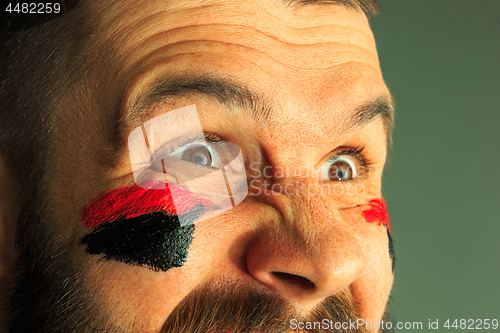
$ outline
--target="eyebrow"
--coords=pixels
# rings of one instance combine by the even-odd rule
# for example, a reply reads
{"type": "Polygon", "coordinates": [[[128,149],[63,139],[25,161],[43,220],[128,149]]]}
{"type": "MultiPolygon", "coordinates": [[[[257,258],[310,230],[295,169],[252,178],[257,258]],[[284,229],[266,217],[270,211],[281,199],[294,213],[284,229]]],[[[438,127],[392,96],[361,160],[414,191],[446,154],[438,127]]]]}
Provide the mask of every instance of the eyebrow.
{"type": "Polygon", "coordinates": [[[190,96],[201,95],[212,98],[222,105],[230,109],[235,107],[242,110],[258,121],[263,121],[268,123],[272,121],[271,116],[276,114],[275,110],[262,94],[258,94],[249,88],[226,78],[215,76],[199,76],[191,74],[170,77],[154,84],[148,89],[140,100],[135,103],[130,113],[133,120],[142,119],[147,111],[148,108],[157,103],[176,96],[190,96]]]}
{"type": "MultiPolygon", "coordinates": [[[[200,95],[214,99],[229,110],[236,108],[245,112],[257,121],[271,124],[278,113],[272,103],[262,94],[256,92],[246,86],[225,77],[189,74],[168,77],[152,85],[133,106],[128,117],[132,119],[134,123],[142,122],[148,110],[152,105],[176,96],[193,96],[200,95]]],[[[394,109],[391,99],[382,95],[365,103],[356,108],[353,113],[347,114],[341,133],[344,134],[365,126],[377,117],[381,116],[387,137],[387,149],[391,149],[391,133],[393,125],[394,109]]]]}
{"type": "Polygon", "coordinates": [[[392,147],[392,137],[391,135],[394,124],[394,106],[392,100],[386,97],[378,97],[377,99],[367,102],[356,109],[353,115],[347,116],[349,119],[342,132],[343,134],[351,131],[357,128],[362,128],[372,121],[378,116],[380,116],[383,122],[384,128],[386,135],[386,143],[388,154],[390,154],[392,147]]]}

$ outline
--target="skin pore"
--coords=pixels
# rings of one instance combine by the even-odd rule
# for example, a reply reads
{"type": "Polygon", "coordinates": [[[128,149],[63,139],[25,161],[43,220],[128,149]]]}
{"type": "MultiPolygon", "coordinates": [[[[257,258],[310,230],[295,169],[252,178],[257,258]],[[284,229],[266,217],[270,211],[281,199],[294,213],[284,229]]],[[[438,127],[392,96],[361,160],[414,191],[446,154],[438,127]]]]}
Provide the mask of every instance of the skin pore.
{"type": "MultiPolygon", "coordinates": [[[[382,320],[393,281],[387,229],[377,223],[367,223],[361,213],[370,208],[370,200],[381,198],[381,178],[387,151],[387,127],[380,114],[367,123],[352,120],[360,109],[377,100],[392,101],[382,77],[372,34],[365,14],[336,5],[311,5],[294,8],[269,0],[239,1],[208,0],[199,2],[154,0],[114,1],[83,1],[81,5],[95,33],[88,41],[86,59],[87,75],[63,97],[53,115],[52,141],[53,155],[48,175],[47,199],[52,219],[47,229],[71,255],[86,291],[99,296],[99,311],[126,332],[158,332],[174,309],[194,290],[222,281],[237,281],[236,288],[248,287],[282,297],[298,313],[306,315],[328,297],[348,290],[361,317],[374,322],[382,320]],[[182,266],[159,271],[117,260],[104,260],[102,255],[90,255],[81,240],[90,232],[80,215],[90,203],[107,191],[133,186],[134,182],[126,139],[133,129],[155,116],[192,104],[196,105],[204,132],[219,136],[240,147],[251,178],[256,180],[245,200],[234,208],[216,217],[197,223],[186,260],[182,266]],[[316,173],[333,157],[363,146],[362,157],[370,161],[370,171],[365,176],[347,181],[324,179],[316,173]],[[221,81],[235,87],[242,87],[260,97],[255,111],[247,105],[222,101],[214,94],[221,81]],[[159,83],[177,78],[184,88],[152,100],[146,98],[159,83]],[[267,167],[273,171],[266,175],[258,172],[267,167]],[[292,283],[296,276],[309,283],[292,283]]],[[[361,157],[353,159],[361,166],[361,157]]]]}

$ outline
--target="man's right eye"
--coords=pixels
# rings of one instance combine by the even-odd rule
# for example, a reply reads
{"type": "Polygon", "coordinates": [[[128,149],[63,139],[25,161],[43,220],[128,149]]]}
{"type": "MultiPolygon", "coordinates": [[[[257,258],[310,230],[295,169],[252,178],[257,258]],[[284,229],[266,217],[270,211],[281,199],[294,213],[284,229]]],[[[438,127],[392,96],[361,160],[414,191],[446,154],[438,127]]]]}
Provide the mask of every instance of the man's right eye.
{"type": "Polygon", "coordinates": [[[180,160],[196,164],[201,166],[213,168],[218,169],[222,167],[222,164],[220,156],[216,149],[207,144],[199,143],[192,143],[176,149],[169,154],[168,153],[167,159],[176,158],[180,160]]]}

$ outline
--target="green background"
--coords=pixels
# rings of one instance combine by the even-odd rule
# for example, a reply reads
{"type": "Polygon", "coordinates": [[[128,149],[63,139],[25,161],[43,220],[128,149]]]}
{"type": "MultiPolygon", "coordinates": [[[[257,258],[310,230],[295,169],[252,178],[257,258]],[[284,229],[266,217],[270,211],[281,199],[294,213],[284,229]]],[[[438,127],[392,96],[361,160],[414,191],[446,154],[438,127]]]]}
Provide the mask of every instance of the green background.
{"type": "Polygon", "coordinates": [[[446,319],[500,319],[500,69],[500,0],[411,0],[381,0],[383,11],[371,20],[378,48],[384,78],[396,101],[396,126],[393,133],[394,147],[384,178],[384,194],[389,204],[397,257],[395,281],[392,306],[396,321],[422,321],[427,332],[428,320],[439,320],[440,332],[458,330],[442,328],[446,319]]]}

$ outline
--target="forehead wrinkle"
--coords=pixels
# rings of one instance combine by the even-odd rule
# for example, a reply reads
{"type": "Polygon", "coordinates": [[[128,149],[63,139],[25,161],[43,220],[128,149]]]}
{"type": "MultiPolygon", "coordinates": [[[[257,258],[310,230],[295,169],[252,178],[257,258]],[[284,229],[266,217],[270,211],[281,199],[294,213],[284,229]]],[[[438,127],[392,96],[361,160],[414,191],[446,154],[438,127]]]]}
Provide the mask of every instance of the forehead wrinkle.
{"type": "Polygon", "coordinates": [[[298,63],[297,67],[313,68],[314,62],[310,61],[311,57],[316,57],[331,54],[330,61],[346,58],[345,54],[351,57],[354,53],[358,60],[372,63],[378,66],[378,56],[375,48],[370,49],[350,40],[348,36],[334,41],[315,41],[305,42],[296,36],[294,42],[282,39],[278,36],[266,33],[254,28],[235,24],[230,26],[219,24],[215,25],[195,25],[157,32],[147,37],[141,34],[141,38],[138,42],[127,47],[114,47],[121,50],[117,54],[115,61],[122,63],[124,68],[132,65],[130,60],[140,58],[135,62],[143,62],[147,56],[151,56],[156,52],[162,52],[169,51],[164,47],[173,46],[179,43],[186,42],[214,43],[218,42],[230,45],[239,45],[270,56],[276,60],[281,59],[286,55],[286,59],[298,63]]]}
{"type": "MultiPolygon", "coordinates": [[[[244,60],[257,66],[268,58],[290,71],[285,76],[285,85],[288,79],[310,78],[315,74],[319,74],[323,77],[331,77],[337,70],[338,66],[344,64],[347,60],[364,64],[370,63],[373,68],[378,67],[378,59],[375,48],[370,48],[374,42],[370,30],[361,28],[342,16],[328,19],[335,24],[321,24],[326,21],[306,20],[292,20],[307,11],[279,11],[280,15],[273,15],[277,10],[257,3],[257,7],[265,9],[255,19],[251,19],[250,24],[233,24],[234,20],[246,23],[252,16],[234,18],[230,16],[233,3],[228,6],[222,1],[193,8],[186,3],[175,8],[173,14],[165,12],[166,5],[154,11],[154,4],[149,6],[154,12],[147,15],[136,15],[129,13],[134,19],[131,25],[121,21],[124,12],[135,10],[141,13],[145,12],[139,2],[136,6],[127,7],[122,11],[116,8],[114,24],[107,24],[115,30],[108,35],[125,44],[116,43],[113,47],[118,47],[117,53],[122,61],[136,60],[137,65],[146,70],[148,58],[153,55],[164,58],[170,53],[179,56],[175,49],[180,49],[187,55],[191,49],[182,50],[184,47],[190,47],[198,42],[216,44],[211,39],[215,37],[205,35],[206,39],[200,40],[199,36],[215,30],[218,39],[230,39],[230,41],[219,41],[219,51],[230,45],[232,50],[240,48],[239,52],[245,56],[244,60]],[[214,15],[204,15],[208,22],[220,22],[216,24],[206,25],[194,24],[201,19],[194,14],[209,14],[216,9],[222,9],[214,15]],[[182,42],[165,44],[158,50],[154,42],[164,38],[168,42],[192,37],[191,42],[182,42]],[[356,33],[361,36],[359,44],[367,40],[370,45],[356,45],[348,36],[356,33]],[[154,28],[159,26],[165,29],[174,26],[174,30],[157,32],[154,28]],[[141,57],[128,56],[134,52],[141,52],[141,57]],[[244,40],[246,32],[252,38],[251,42],[244,40]],[[344,39],[350,43],[338,42],[344,39]],[[186,13],[183,15],[173,15],[176,13],[186,13]],[[134,41],[134,34],[138,35],[134,41]],[[329,42],[330,38],[336,42],[329,42]],[[178,24],[185,25],[179,28],[178,24]],[[278,30],[274,24],[280,27],[278,30]],[[330,57],[324,57],[325,53],[330,57]],[[277,42],[280,46],[276,47],[277,42]]],[[[124,66],[120,66],[124,76],[119,77],[117,81],[130,83],[137,75],[124,66]]],[[[236,4],[238,8],[243,8],[242,13],[258,13],[250,6],[236,4]]],[[[203,50],[203,55],[224,56],[224,54],[217,55],[217,50],[203,50]]]]}
{"type": "MultiPolygon", "coordinates": [[[[349,45],[339,45],[336,51],[328,61],[318,62],[311,61],[311,59],[321,56],[317,53],[324,54],[332,48],[331,44],[319,49],[325,52],[317,52],[318,46],[311,46],[310,51],[298,48],[291,52],[287,50],[273,50],[270,46],[268,51],[253,48],[237,43],[206,41],[194,40],[196,41],[184,41],[164,46],[139,58],[118,73],[125,75],[129,72],[143,73],[149,71],[155,71],[154,66],[178,59],[188,61],[192,55],[191,61],[196,61],[199,66],[205,58],[205,64],[209,63],[216,57],[218,64],[230,63],[235,59],[240,59],[243,65],[260,68],[263,62],[270,60],[278,64],[284,69],[289,69],[288,74],[297,77],[318,74],[327,77],[335,76],[338,68],[343,66],[347,63],[358,63],[377,69],[378,62],[374,59],[369,62],[363,52],[367,50],[349,45]],[[226,57],[230,53],[233,57],[226,57]],[[349,53],[354,51],[355,55],[349,53]]],[[[131,82],[134,78],[127,77],[127,82],[131,82]]]]}
{"type": "Polygon", "coordinates": [[[294,29],[294,33],[289,35],[292,38],[286,38],[281,34],[277,34],[262,30],[256,27],[235,23],[206,23],[204,24],[196,24],[170,28],[150,35],[141,35],[138,42],[132,48],[144,49],[158,40],[164,40],[166,45],[181,41],[200,40],[207,40],[224,42],[233,39],[238,41],[243,45],[266,45],[261,42],[278,42],[279,44],[293,46],[312,46],[338,44],[351,45],[359,46],[371,41],[365,38],[354,38],[352,29],[342,34],[336,29],[337,25],[332,25],[323,33],[331,33],[334,29],[336,32],[336,38],[323,38],[317,28],[310,28],[305,31],[294,29]],[[242,37],[248,37],[251,43],[240,38],[242,37]],[[313,32],[308,30],[314,30],[317,36],[313,32]]]}
{"type": "Polygon", "coordinates": [[[277,23],[297,28],[319,27],[324,20],[331,22],[335,15],[335,21],[344,26],[357,26],[345,15],[346,11],[351,16],[358,16],[357,18],[362,20],[364,27],[370,27],[367,18],[361,13],[354,12],[341,5],[325,5],[317,4],[313,6],[294,7],[293,9],[275,2],[274,4],[269,1],[236,2],[232,1],[205,1],[201,4],[187,1],[137,1],[125,5],[117,1],[94,2],[93,15],[97,20],[108,21],[108,25],[102,25],[101,28],[115,24],[126,16],[131,18],[137,13],[148,11],[149,19],[153,18],[156,14],[163,16],[167,12],[169,17],[168,22],[175,26],[189,25],[201,15],[206,14],[206,21],[214,23],[229,23],[228,18],[246,23],[255,14],[262,16],[266,15],[267,19],[254,20],[259,27],[270,27],[274,29],[277,23]],[[340,10],[343,15],[338,15],[340,10]]]}
{"type": "MultiPolygon", "coordinates": [[[[205,15],[207,19],[202,21],[208,26],[212,24],[227,25],[238,24],[247,29],[252,29],[252,39],[256,30],[285,42],[292,43],[298,39],[303,43],[311,44],[321,42],[335,41],[340,42],[351,42],[358,40],[357,44],[367,43],[374,46],[374,40],[370,30],[349,25],[344,22],[337,23],[338,19],[329,19],[328,25],[316,23],[312,26],[294,28],[294,21],[290,19],[286,20],[277,17],[268,11],[264,10],[267,15],[265,20],[263,13],[259,12],[256,19],[250,20],[248,15],[241,15],[227,6],[221,8],[215,5],[205,5],[204,7],[186,8],[179,10],[168,11],[161,7],[155,12],[144,15],[134,15],[136,11],[140,12],[141,6],[130,6],[129,11],[134,11],[127,16],[128,20],[126,24],[122,22],[124,15],[115,14],[113,19],[106,17],[102,20],[108,21],[98,30],[107,32],[104,38],[112,40],[118,53],[123,52],[125,44],[136,44],[147,38],[152,34],[156,33],[160,26],[164,31],[197,25],[200,19],[197,14],[209,12],[211,7],[218,8],[217,15],[205,15]],[[134,43],[134,35],[138,37],[134,43]],[[224,15],[225,11],[229,15],[224,15]],[[335,34],[330,33],[335,30],[335,34]]],[[[285,11],[284,17],[294,17],[285,11]]],[[[309,17],[308,21],[314,21],[309,17]]],[[[153,7],[146,7],[152,10],[153,7]]],[[[120,12],[116,10],[111,12],[120,12]]]]}
{"type": "MultiPolygon", "coordinates": [[[[277,58],[265,53],[263,53],[259,50],[250,49],[237,44],[230,44],[233,46],[239,48],[243,48],[242,54],[246,57],[246,61],[252,62],[251,52],[247,51],[253,51],[258,54],[253,56],[253,64],[255,65],[264,58],[268,58],[275,62],[279,63],[284,68],[286,68],[292,71],[293,80],[297,82],[307,80],[310,87],[311,79],[316,74],[321,74],[322,77],[328,79],[325,81],[338,81],[334,78],[339,77],[339,73],[346,64],[361,63],[366,66],[366,62],[351,61],[329,66],[325,65],[321,68],[314,66],[306,68],[296,65],[285,63],[277,58]]],[[[186,55],[190,54],[192,50],[188,50],[186,54],[177,54],[172,49],[174,45],[169,45],[160,49],[155,52],[161,57],[165,57],[165,53],[169,53],[171,50],[175,54],[172,58],[179,57],[183,58],[186,55]]],[[[127,105],[131,106],[138,102],[125,97],[131,97],[131,94],[126,94],[123,100],[127,101],[121,109],[129,109],[127,105]]],[[[138,65],[146,68],[150,66],[149,62],[145,58],[137,60],[138,65]]],[[[211,50],[204,55],[206,55],[213,52],[215,56],[220,57],[215,47],[211,47],[211,50]]],[[[183,42],[179,43],[175,43],[184,51],[186,51],[185,44],[191,42],[183,42]]],[[[134,82],[135,81],[123,76],[117,81],[134,82]]],[[[157,69],[154,67],[150,67],[149,71],[154,73],[157,69]]],[[[127,89],[127,91],[131,91],[142,90],[139,84],[139,88],[131,90],[127,89]]],[[[151,61],[152,66],[156,65],[156,61],[151,61]]],[[[210,72],[207,74],[217,73],[217,70],[210,72]]],[[[217,44],[223,44],[227,47],[227,43],[214,43],[217,44]]],[[[223,70],[219,72],[227,76],[223,70]]],[[[138,69],[139,72],[143,72],[144,69],[138,69]]],[[[265,107],[262,109],[266,110],[270,108],[265,107]]],[[[144,76],[148,76],[147,72],[144,76]]],[[[259,114],[263,114],[261,111],[259,114]]],[[[134,84],[129,85],[133,86],[134,84]]]]}
{"type": "MultiPolygon", "coordinates": [[[[229,76],[222,71],[203,71],[189,72],[187,68],[179,73],[178,69],[175,74],[165,73],[152,81],[145,78],[146,84],[140,84],[136,87],[132,88],[131,92],[126,94],[128,96],[122,108],[129,111],[131,119],[143,119],[141,110],[161,101],[166,97],[195,95],[193,93],[203,94],[216,100],[222,105],[252,110],[250,115],[258,121],[264,120],[269,124],[276,122],[278,113],[270,112],[276,109],[270,99],[266,99],[264,93],[258,93],[250,87],[251,82],[241,83],[237,82],[246,82],[234,75],[229,76]],[[268,117],[272,113],[274,117],[268,117]]],[[[303,81],[313,90],[324,89],[324,85],[311,84],[310,73],[306,76],[296,76],[294,80],[303,81]]],[[[331,74],[321,71],[331,84],[339,74],[337,69],[341,70],[344,63],[332,68],[331,74]]],[[[285,113],[281,118],[287,118],[285,113]]],[[[281,64],[286,68],[286,64],[281,64]]]]}
{"type": "Polygon", "coordinates": [[[272,29],[265,29],[256,25],[236,21],[234,22],[213,22],[207,21],[202,24],[198,23],[188,24],[184,23],[178,26],[171,24],[158,33],[158,27],[165,19],[163,13],[158,13],[158,22],[145,18],[136,23],[123,28],[131,31],[127,36],[126,31],[120,32],[115,32],[130,44],[133,40],[133,36],[129,36],[141,31],[135,44],[143,43],[151,39],[155,40],[159,36],[165,37],[165,41],[172,42],[182,40],[203,39],[208,38],[217,41],[223,41],[232,36],[239,37],[249,37],[254,43],[265,40],[267,36],[271,40],[285,44],[296,45],[315,45],[332,43],[355,44],[359,45],[368,44],[370,47],[375,46],[373,36],[364,31],[357,28],[334,24],[304,28],[296,28],[288,26],[273,26],[272,29]],[[155,31],[147,33],[150,29],[155,31]],[[335,30],[335,34],[331,33],[335,30]]]}
{"type": "MultiPolygon", "coordinates": [[[[197,50],[201,48],[207,61],[210,64],[214,57],[218,59],[218,64],[223,64],[234,59],[236,55],[241,55],[248,68],[252,68],[256,66],[260,68],[260,63],[266,58],[279,64],[284,69],[290,69],[287,73],[290,79],[299,82],[308,80],[310,87],[310,80],[319,74],[323,78],[320,80],[330,85],[337,81],[337,78],[342,76],[346,64],[360,64],[364,66],[368,66],[379,73],[380,69],[374,64],[367,64],[364,58],[360,59],[353,59],[352,55],[349,62],[342,59],[338,60],[339,64],[333,63],[324,64],[321,66],[298,66],[301,64],[291,64],[282,61],[275,56],[247,47],[238,44],[215,42],[210,42],[209,49],[206,41],[200,45],[200,41],[190,41],[188,42],[180,42],[162,47],[151,54],[146,55],[135,62],[137,67],[129,70],[122,70],[122,75],[118,76],[118,81],[130,82],[128,91],[136,91],[147,85],[140,82],[149,81],[148,77],[154,78],[158,72],[164,72],[163,67],[176,67],[177,71],[187,70],[190,66],[186,67],[192,61],[196,61],[197,65],[201,63],[198,56],[195,57],[197,50]],[[173,63],[179,59],[185,67],[181,68],[173,63]],[[232,54],[232,57],[227,58],[225,54],[232,54]],[[194,58],[190,60],[189,56],[193,56],[194,58]],[[139,88],[131,88],[135,86],[139,86],[139,88]],[[132,74],[127,76],[128,72],[132,74]]],[[[227,76],[225,67],[221,70],[217,67],[213,67],[211,70],[227,76]]],[[[247,81],[245,77],[238,79],[242,80],[247,81]]],[[[205,71],[202,65],[201,73],[205,71]]],[[[239,75],[233,75],[237,80],[239,75]]],[[[307,59],[302,60],[308,64],[307,59]]],[[[134,94],[128,94],[129,97],[134,94]]],[[[273,73],[269,73],[272,77],[273,73]]]]}
{"type": "MultiPolygon", "coordinates": [[[[271,122],[276,125],[280,122],[279,119],[284,120],[289,118],[287,113],[281,114],[273,111],[278,109],[272,106],[271,100],[265,98],[265,94],[259,94],[250,87],[252,83],[233,74],[229,76],[225,71],[203,71],[189,72],[187,66],[182,75],[178,75],[178,70],[172,75],[170,71],[153,80],[146,80],[147,84],[140,84],[131,90],[138,93],[129,93],[127,101],[124,106],[123,110],[131,110],[129,119],[137,121],[144,118],[144,110],[153,104],[165,100],[165,96],[193,96],[202,94],[229,108],[235,107],[249,111],[249,115],[259,121],[265,120],[270,126],[271,122]],[[236,82],[245,82],[240,84],[236,82]]],[[[304,75],[298,75],[294,77],[294,81],[308,85],[308,90],[297,93],[309,95],[315,95],[317,90],[327,91],[345,80],[343,73],[346,65],[351,65],[357,62],[350,61],[331,68],[331,72],[321,71],[323,79],[315,83],[311,82],[311,71],[304,75]]],[[[348,117],[349,121],[344,121],[344,128],[351,128],[355,125],[348,126],[349,123],[359,123],[348,117]]],[[[338,119],[338,125],[342,125],[342,119],[348,119],[343,117],[338,119]]],[[[360,103],[353,101],[354,104],[350,103],[354,107],[360,103]]],[[[360,112],[357,117],[362,120],[360,112]]],[[[354,96],[357,101],[360,96],[354,96]]],[[[286,64],[281,64],[286,68],[286,64]]]]}
{"type": "MultiPolygon", "coordinates": [[[[373,37],[369,29],[360,28],[348,21],[330,20],[336,24],[322,25],[327,27],[322,31],[314,32],[315,27],[302,27],[296,28],[292,25],[283,25],[283,17],[289,18],[294,16],[282,14],[279,20],[272,15],[266,19],[258,17],[250,23],[252,27],[247,24],[233,24],[234,18],[228,15],[234,13],[225,8],[228,17],[219,13],[208,17],[206,25],[198,25],[199,18],[193,14],[192,7],[185,5],[174,10],[183,12],[182,20],[176,19],[176,15],[160,10],[148,15],[134,15],[138,19],[132,20],[132,25],[121,22],[119,14],[115,19],[114,33],[105,34],[111,39],[98,53],[103,53],[106,58],[113,57],[112,61],[122,66],[116,66],[118,72],[113,72],[112,68],[101,68],[109,81],[116,80],[117,75],[120,82],[129,82],[134,79],[129,67],[135,63],[145,71],[149,57],[154,57],[157,52],[168,54],[170,48],[181,47],[176,41],[190,39],[192,43],[206,43],[213,40],[233,46],[248,46],[247,50],[240,51],[245,60],[257,65],[267,58],[271,58],[285,68],[296,72],[290,75],[301,75],[298,71],[302,70],[323,75],[323,71],[329,71],[347,58],[352,61],[370,63],[374,68],[379,66],[373,37]],[[354,35],[363,36],[357,41],[352,40],[354,35]],[[216,25],[208,25],[209,22],[224,22],[216,25]],[[249,56],[248,50],[259,55],[249,56]],[[158,26],[167,31],[157,31],[158,26]],[[280,29],[272,24],[275,20],[280,29]],[[311,29],[311,31],[301,31],[301,29],[311,29]],[[216,34],[211,30],[221,31],[216,34]],[[148,20],[153,16],[156,20],[148,20]],[[290,30],[294,33],[284,33],[290,30]],[[147,26],[146,30],[140,27],[147,26]],[[298,37],[297,32],[302,32],[298,37]],[[316,59],[322,61],[310,61],[316,59]]],[[[219,8],[215,5],[208,5],[194,9],[194,13],[215,8],[219,8]]],[[[248,16],[235,21],[248,22],[248,16]]],[[[200,50],[200,55],[207,55],[211,52],[200,50]]],[[[136,5],[130,8],[140,10],[140,6],[136,5]]],[[[265,7],[267,15],[272,11],[265,7]]],[[[290,18],[286,23],[290,23],[290,18]]]]}

